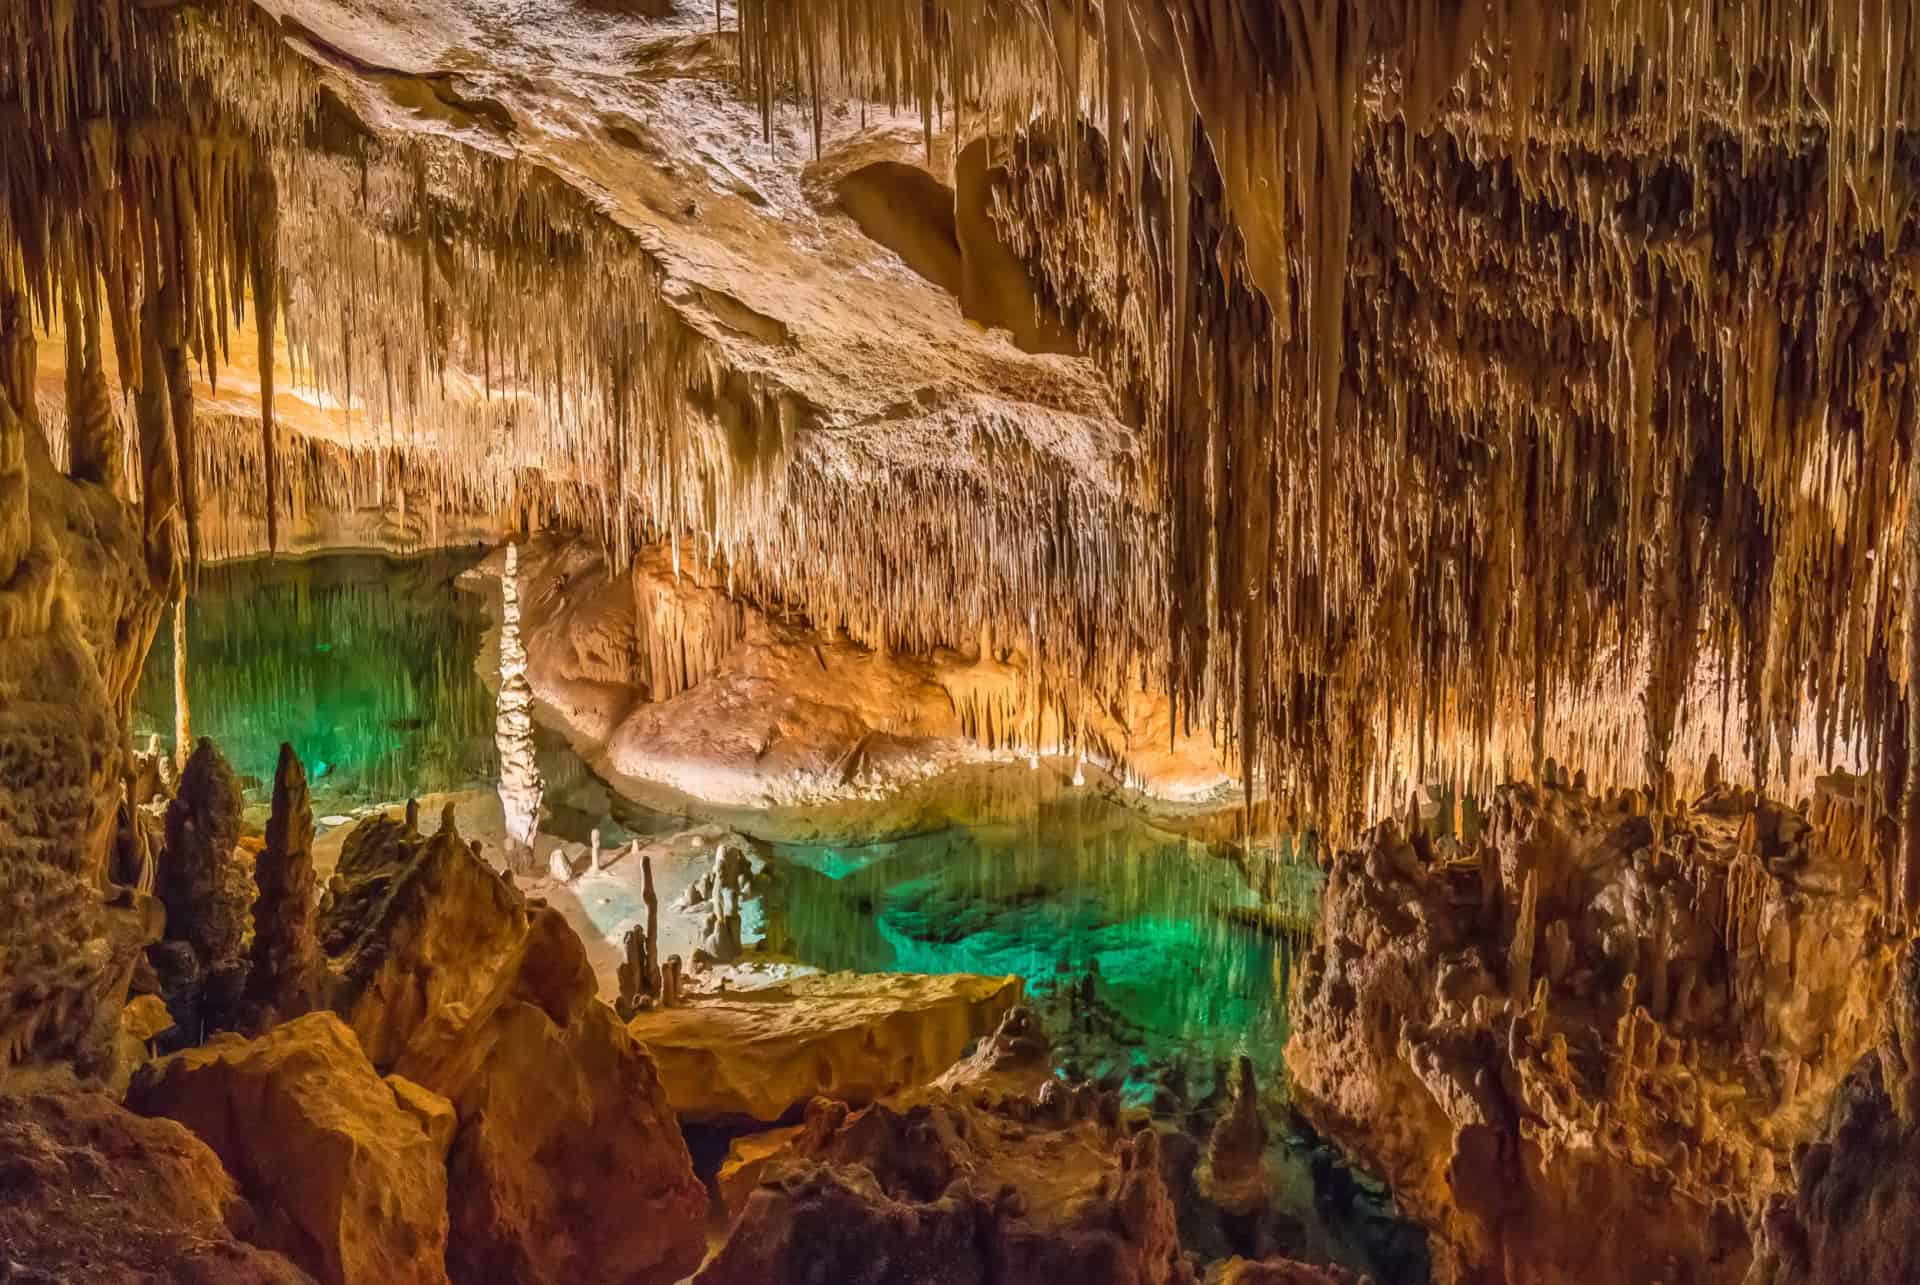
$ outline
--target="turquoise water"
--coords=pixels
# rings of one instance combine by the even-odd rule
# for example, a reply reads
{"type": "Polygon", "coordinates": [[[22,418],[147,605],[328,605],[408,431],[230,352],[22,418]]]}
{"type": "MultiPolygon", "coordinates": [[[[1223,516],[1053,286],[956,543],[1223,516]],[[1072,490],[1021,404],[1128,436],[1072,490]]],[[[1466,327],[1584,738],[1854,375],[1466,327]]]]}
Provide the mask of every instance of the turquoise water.
{"type": "MultiPolygon", "coordinates": [[[[204,569],[199,590],[187,603],[187,683],[192,734],[214,738],[258,803],[269,789],[281,741],[291,741],[307,767],[318,806],[333,809],[492,782],[495,775],[491,696],[474,669],[486,624],[481,597],[456,590],[453,581],[478,555],[441,554],[400,560],[369,554],[227,564],[204,569]]],[[[163,622],[137,691],[132,717],[137,746],[152,733],[169,746],[174,736],[173,647],[171,613],[163,622]]]]}
{"type": "MultiPolygon", "coordinates": [[[[764,844],[781,876],[765,907],[769,927],[803,962],[831,969],[1020,974],[1054,1041],[1063,1072],[1117,1087],[1124,1099],[1203,1131],[1233,1057],[1251,1056],[1270,1090],[1283,1085],[1287,985],[1320,891],[1319,871],[1277,852],[1244,851],[1184,837],[1096,794],[1045,786],[1043,774],[1020,771],[952,786],[950,814],[976,821],[879,843],[764,844]]],[[[251,803],[264,804],[281,740],[291,740],[308,765],[317,813],[346,812],[432,792],[494,786],[493,698],[475,671],[486,643],[488,598],[455,587],[474,556],[335,556],[210,568],[187,609],[188,685],[194,735],[213,737],[248,784],[251,803]]],[[[1281,1131],[1270,1152],[1286,1177],[1275,1205],[1297,1243],[1390,1282],[1425,1280],[1423,1239],[1392,1217],[1386,1198],[1305,1135],[1281,1131]]],[[[618,799],[556,737],[541,735],[550,832],[581,842],[597,827],[610,842],[684,828],[688,821],[618,799]]],[[[172,622],[165,622],[136,694],[135,734],[173,736],[172,622]]],[[[1189,1246],[1211,1258],[1245,1248],[1206,1222],[1182,1226],[1189,1246]]],[[[779,832],[736,816],[728,823],[751,832],[779,832]]]]}
{"type": "Polygon", "coordinates": [[[1022,975],[1046,1008],[1068,1009],[1065,992],[1092,989],[1105,1022],[1100,1038],[1080,1040],[1081,1072],[1123,1082],[1129,1097],[1148,1102],[1157,1081],[1175,1067],[1195,1089],[1204,1087],[1234,1055],[1245,1053],[1267,1074],[1278,1076],[1287,1032],[1285,996],[1297,942],[1287,931],[1255,926],[1262,917],[1305,924],[1317,899],[1320,877],[1315,868],[1278,859],[1256,881],[1243,864],[1200,841],[1177,836],[1096,795],[1054,795],[1038,800],[1022,821],[963,827],[862,847],[775,844],[775,852],[798,869],[786,879],[786,923],[804,958],[829,968],[1022,975]],[[1255,891],[1256,883],[1276,888],[1271,898],[1255,891]]]}

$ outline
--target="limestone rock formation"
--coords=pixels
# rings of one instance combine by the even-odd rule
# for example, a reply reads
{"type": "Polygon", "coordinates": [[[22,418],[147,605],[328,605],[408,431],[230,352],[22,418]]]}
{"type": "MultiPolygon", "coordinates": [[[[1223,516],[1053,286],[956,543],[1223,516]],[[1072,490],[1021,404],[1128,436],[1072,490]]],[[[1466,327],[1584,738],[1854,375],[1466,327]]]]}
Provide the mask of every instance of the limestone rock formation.
{"type": "Polygon", "coordinates": [[[248,963],[246,949],[256,891],[250,861],[239,849],[243,796],[234,772],[211,740],[201,739],[183,769],[175,796],[166,811],[165,847],[158,864],[154,890],[168,912],[165,940],[149,952],[182,1039],[196,1040],[208,1032],[232,1028],[238,1022],[248,963]]]}
{"type": "MultiPolygon", "coordinates": [[[[533,731],[533,693],[527,678],[527,654],[521,638],[520,578],[516,544],[508,543],[501,583],[502,610],[499,640],[499,686],[497,694],[496,739],[499,762],[499,792],[505,819],[508,867],[518,874],[539,874],[533,852],[544,788],[536,759],[533,731]]],[[[570,875],[556,865],[556,877],[563,881],[570,875]]]]}
{"type": "Polygon", "coordinates": [[[287,1258],[247,1243],[257,1226],[254,1214],[206,1141],[175,1122],[138,1116],[101,1094],[68,1089],[44,1088],[0,1095],[0,1269],[10,1282],[68,1285],[311,1285],[312,1278],[287,1258]]]}
{"type": "Polygon", "coordinates": [[[929,1082],[953,1065],[973,1042],[993,1032],[1007,1012],[1020,1002],[1024,985],[1019,978],[952,975],[827,974],[800,977],[774,987],[704,996],[681,1006],[638,1013],[627,1027],[650,1051],[671,1106],[683,1119],[708,1120],[742,1116],[772,1122],[818,1094],[859,1105],[929,1082]]]}
{"type": "Polygon", "coordinates": [[[1152,798],[1183,802],[1217,797],[1231,785],[1211,740],[1174,727],[1163,700],[1081,706],[1071,718],[1043,699],[1030,671],[1030,639],[1002,649],[979,637],[923,658],[895,654],[761,611],[733,595],[718,569],[684,560],[675,565],[660,546],[643,549],[625,576],[611,572],[602,554],[551,538],[520,551],[521,616],[532,690],[562,721],[576,747],[616,780],[669,788],[709,802],[765,806],[877,797],[913,787],[935,767],[970,766],[1040,753],[1094,763],[1152,798]]]}
{"type": "Polygon", "coordinates": [[[704,1253],[705,1190],[694,1176],[688,1152],[646,1051],[597,997],[595,978],[578,938],[558,912],[545,908],[532,915],[523,939],[502,963],[490,992],[467,1004],[437,1008],[410,1038],[397,1073],[451,1100],[460,1121],[447,1162],[451,1232],[447,1269],[457,1285],[483,1285],[508,1280],[533,1285],[668,1285],[690,1274],[704,1253]]]}
{"type": "Polygon", "coordinates": [[[284,1253],[325,1285],[431,1285],[446,1282],[447,1180],[440,1150],[366,1059],[351,1031],[330,1013],[314,1013],[282,1025],[250,1042],[230,1033],[142,1068],[130,1092],[129,1105],[144,1114],[165,1117],[189,1127],[219,1155],[261,1217],[251,1237],[284,1253]]]}
{"type": "Polygon", "coordinates": [[[1873,1036],[1893,957],[1883,928],[1884,866],[1871,843],[1857,781],[1827,779],[1805,815],[1723,788],[1663,815],[1637,794],[1598,798],[1575,786],[1505,786],[1492,801],[1484,832],[1465,853],[1389,822],[1374,829],[1365,848],[1336,857],[1325,894],[1322,932],[1295,987],[1289,1061],[1297,1104],[1314,1125],[1389,1180],[1398,1201],[1434,1230],[1436,1267],[1443,1280],[1494,1271],[1533,1282],[1632,1282],[1683,1272],[1699,1282],[1740,1281],[1750,1257],[1746,1222],[1779,1180],[1835,1084],[1873,1036]]]}
{"type": "Polygon", "coordinates": [[[253,911],[254,932],[246,996],[250,1028],[256,1031],[305,1013],[316,1005],[325,978],[314,922],[316,912],[313,858],[314,820],[308,796],[305,769],[291,745],[283,743],[275,776],[271,810],[263,848],[255,859],[254,874],[258,892],[253,911]]]}
{"type": "MultiPolygon", "coordinates": [[[[137,896],[101,896],[115,834],[127,702],[161,609],[148,588],[136,522],[124,504],[99,486],[59,476],[48,457],[38,429],[13,408],[11,386],[0,388],[0,563],[0,902],[9,909],[0,919],[0,1071],[21,1063],[72,1061],[87,1073],[108,1071],[113,1061],[119,1004],[141,951],[156,934],[157,918],[137,896]]],[[[0,288],[0,366],[11,360],[13,337],[27,324],[19,296],[0,288]]]]}
{"type": "Polygon", "coordinates": [[[1177,1285],[1194,1279],[1180,1247],[1174,1209],[1160,1172],[1158,1135],[1149,1130],[1128,1138],[1085,1116],[1041,1121],[1027,1099],[986,1108],[937,1092],[907,1105],[878,1104],[850,1114],[845,1105],[816,1099],[786,1158],[772,1160],[733,1225],[728,1241],[696,1278],[698,1285],[794,1285],[809,1281],[863,1279],[879,1285],[915,1285],[932,1280],[989,1285],[1054,1285],[1069,1280],[1113,1282],[1117,1285],[1177,1285]]]}
{"type": "Polygon", "coordinates": [[[1237,1061],[1231,1108],[1217,1121],[1208,1141],[1205,1168],[1200,1176],[1201,1188],[1213,1203],[1232,1213],[1248,1215],[1268,1203],[1270,1179],[1264,1170],[1268,1134],[1260,1113],[1260,1102],[1251,1059],[1242,1055],[1237,1061]]]}
{"type": "Polygon", "coordinates": [[[1811,1285],[1815,1282],[1887,1282],[1920,1279],[1920,1143],[1920,1047],[1913,1035],[1920,1026],[1920,956],[1909,947],[1903,958],[1878,1047],[1865,1054],[1833,1093],[1823,1124],[1795,1156],[1791,1180],[1767,1202],[1755,1224],[1755,1259],[1746,1285],[1811,1285]]]}
{"type": "Polygon", "coordinates": [[[363,820],[347,838],[318,917],[319,940],[331,971],[329,1006],[346,1018],[372,1062],[383,1070],[392,1068],[416,1030],[432,1016],[454,1009],[470,1009],[494,990],[496,977],[526,933],[527,911],[519,894],[473,853],[454,828],[450,809],[437,833],[427,838],[403,821],[383,815],[363,820]]]}
{"type": "Polygon", "coordinates": [[[1284,1259],[1250,1260],[1235,1258],[1219,1265],[1207,1274],[1206,1285],[1360,1285],[1361,1280],[1342,1268],[1312,1265],[1284,1259]]]}

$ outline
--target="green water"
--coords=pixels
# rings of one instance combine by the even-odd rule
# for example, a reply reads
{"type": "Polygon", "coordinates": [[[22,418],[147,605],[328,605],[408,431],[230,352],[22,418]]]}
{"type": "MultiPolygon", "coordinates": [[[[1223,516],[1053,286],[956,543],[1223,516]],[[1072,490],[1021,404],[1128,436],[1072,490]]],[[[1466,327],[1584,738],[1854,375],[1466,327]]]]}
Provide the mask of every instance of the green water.
{"type": "MultiPolygon", "coordinates": [[[[248,785],[250,801],[259,802],[269,789],[281,741],[291,741],[307,766],[318,810],[339,810],[436,791],[491,784],[496,772],[492,734],[493,700],[474,668],[486,624],[481,596],[456,590],[453,581],[478,555],[440,554],[403,560],[368,554],[229,564],[207,568],[186,608],[187,684],[193,736],[213,738],[248,785]]],[[[135,697],[133,725],[138,745],[151,733],[171,745],[174,729],[172,620],[162,626],[135,697]]]]}
{"type": "MultiPolygon", "coordinates": [[[[1017,822],[950,828],[893,842],[862,846],[774,845],[794,870],[785,882],[789,931],[808,961],[838,969],[1020,974],[1043,1002],[1091,985],[1108,1023],[1100,1037],[1078,1041],[1082,1073],[1122,1083],[1130,1099],[1150,1101],[1155,1084],[1175,1069],[1195,1090],[1204,1090],[1234,1055],[1245,1053],[1269,1076],[1279,1076],[1287,1031],[1285,997],[1296,945],[1289,934],[1247,923],[1265,909],[1304,924],[1315,905],[1321,876],[1310,866],[1276,860],[1253,877],[1242,857],[1229,858],[1201,842],[1176,836],[1096,795],[1054,794],[1017,822]]],[[[1050,1025],[1072,1028],[1064,1002],[1050,1025]]]]}
{"type": "MultiPolygon", "coordinates": [[[[1277,852],[1248,854],[1183,837],[1092,793],[1046,786],[1044,773],[1000,772],[983,781],[943,781],[944,815],[971,821],[881,843],[762,843],[780,874],[748,927],[766,926],[803,962],[831,969],[1020,974],[1066,1071],[1119,1089],[1124,1099],[1204,1129],[1234,1056],[1251,1056],[1269,1090],[1283,1085],[1288,993],[1298,928],[1312,920],[1320,873],[1277,852]]],[[[214,737],[249,787],[250,803],[264,805],[281,740],[290,740],[308,765],[317,814],[350,812],[431,792],[494,787],[493,698],[476,673],[487,638],[489,598],[455,586],[472,554],[395,560],[369,554],[209,568],[187,610],[187,679],[194,735],[214,737]]],[[[1283,1130],[1270,1151],[1283,1177],[1276,1206],[1300,1244],[1389,1282],[1425,1280],[1420,1233],[1394,1220],[1386,1198],[1308,1136],[1283,1130]]],[[[615,797],[554,735],[538,736],[548,804],[542,828],[580,843],[596,828],[612,844],[692,823],[615,797]]],[[[164,623],[136,695],[135,732],[170,742],[174,727],[171,621],[164,623]]],[[[1182,1225],[1190,1246],[1212,1259],[1237,1250],[1214,1224],[1182,1225]]],[[[795,834],[770,815],[725,819],[746,833],[795,834]]],[[[849,811],[849,834],[865,822],[849,811]]]]}

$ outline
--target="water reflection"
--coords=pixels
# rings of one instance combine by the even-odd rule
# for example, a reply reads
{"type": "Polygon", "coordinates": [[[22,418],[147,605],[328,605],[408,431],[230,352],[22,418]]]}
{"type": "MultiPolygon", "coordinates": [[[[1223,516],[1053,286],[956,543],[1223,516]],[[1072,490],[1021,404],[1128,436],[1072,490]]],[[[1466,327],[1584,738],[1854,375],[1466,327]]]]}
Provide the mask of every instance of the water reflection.
{"type": "MultiPolygon", "coordinates": [[[[797,869],[787,880],[785,912],[790,933],[804,957],[825,967],[926,972],[1018,973],[1042,999],[1092,991],[1099,1007],[1119,1019],[1104,1039],[1077,1042],[1086,1072],[1125,1080],[1130,1094],[1145,1099],[1170,1070],[1200,1088],[1232,1054],[1247,1052],[1265,1072],[1278,1075],[1287,1032],[1285,998],[1295,944],[1284,926],[1308,922],[1320,883],[1317,869],[1279,859],[1257,877],[1201,842],[1160,831],[1133,812],[1091,795],[1058,795],[1037,801],[1022,820],[949,828],[903,840],[852,847],[827,844],[774,845],[797,869]],[[1265,882],[1276,890],[1271,901],[1253,889],[1265,882]]],[[[1084,1014],[1055,1036],[1071,1036],[1087,1024],[1084,1014]]]]}
{"type": "MultiPolygon", "coordinates": [[[[481,596],[458,591],[452,583],[478,556],[446,553],[401,560],[370,554],[227,564],[204,569],[199,592],[187,603],[187,687],[193,734],[214,738],[258,802],[269,789],[280,742],[291,741],[306,763],[319,809],[345,810],[360,803],[491,783],[495,772],[491,696],[473,668],[486,624],[481,596]]],[[[141,743],[151,733],[170,744],[174,725],[172,630],[164,621],[136,693],[133,726],[141,743]]]]}

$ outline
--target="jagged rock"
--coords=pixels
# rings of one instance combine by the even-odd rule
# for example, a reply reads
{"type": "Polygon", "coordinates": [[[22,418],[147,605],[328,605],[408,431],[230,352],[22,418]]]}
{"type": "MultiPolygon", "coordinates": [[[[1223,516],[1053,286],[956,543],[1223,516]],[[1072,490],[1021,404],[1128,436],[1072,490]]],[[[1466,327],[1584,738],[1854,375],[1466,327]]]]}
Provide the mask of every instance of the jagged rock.
{"type": "Polygon", "coordinates": [[[450,1149],[458,1124],[458,1118],[451,1103],[443,1096],[398,1074],[389,1074],[384,1078],[402,1109],[419,1121],[424,1131],[443,1157],[450,1149]]]}
{"type": "Polygon", "coordinates": [[[246,995],[251,1029],[257,1031],[307,1012],[316,1004],[325,976],[314,923],[316,909],[313,858],[314,825],[304,767],[290,744],[281,745],[264,845],[255,861],[255,882],[259,891],[254,906],[254,935],[246,995]]]}
{"type": "Polygon", "coordinates": [[[1824,791],[1808,818],[1725,790],[1661,815],[1636,794],[1601,800],[1574,786],[1504,786],[1495,796],[1474,849],[1443,861],[1425,835],[1382,823],[1363,849],[1336,857],[1323,899],[1323,929],[1294,987],[1288,1060],[1296,1103],[1313,1125],[1390,1183],[1397,1202],[1433,1230],[1436,1275],[1445,1281],[1496,1270],[1529,1282],[1739,1281],[1750,1259],[1747,1224],[1840,1076],[1870,1038],[1892,965],[1873,862],[1857,862],[1863,804],[1844,789],[1824,791]],[[1514,993],[1512,972],[1547,962],[1528,995],[1514,993]],[[1547,951],[1519,949],[1514,935],[1530,927],[1547,951]]]}
{"type": "Polygon", "coordinates": [[[726,1157],[716,1174],[714,1184],[722,1205],[730,1217],[737,1217],[757,1188],[769,1161],[791,1157],[793,1140],[802,1132],[802,1126],[794,1125],[744,1135],[732,1141],[726,1157]]]}
{"type": "Polygon", "coordinates": [[[1768,1201],[1755,1226],[1755,1259],[1746,1285],[1844,1285],[1920,1280],[1920,1124],[1913,1111],[1920,1070],[1912,1033],[1920,1027],[1920,955],[1909,945],[1902,959],[1879,1046],[1864,1055],[1835,1091],[1822,1128],[1796,1157],[1791,1184],[1768,1201]]]}
{"type": "Polygon", "coordinates": [[[447,1181],[441,1149],[367,1060],[352,1033],[333,1013],[309,1014],[249,1042],[231,1033],[150,1064],[136,1076],[128,1101],[135,1110],[183,1123],[213,1148],[261,1217],[252,1239],[286,1254],[325,1285],[431,1285],[447,1281],[447,1181]]]}
{"type": "Polygon", "coordinates": [[[317,917],[320,942],[333,974],[329,1004],[349,1022],[374,1065],[391,1070],[415,1031],[432,1016],[456,1009],[471,1009],[493,991],[500,970],[526,934],[527,914],[523,898],[459,839],[449,811],[436,835],[425,838],[399,820],[379,815],[360,822],[345,841],[330,890],[317,917]]]}
{"type": "Polygon", "coordinates": [[[1174,1209],[1161,1175],[1158,1135],[1149,1130],[1124,1139],[1088,1118],[1049,1128],[1026,1112],[986,1110],[946,1092],[929,1092],[906,1104],[881,1103],[850,1114],[845,1105],[816,1099],[786,1156],[772,1160],[735,1221],[728,1241],[696,1278],[697,1285],[782,1285],[858,1279],[877,1285],[916,1285],[935,1280],[956,1285],[1057,1285],[1068,1280],[1122,1285],[1174,1285],[1194,1279],[1179,1245],[1174,1209]]]}
{"type": "Polygon", "coordinates": [[[167,911],[165,938],[171,948],[155,959],[181,1039],[192,1039],[237,1025],[247,966],[245,947],[256,892],[250,863],[240,850],[242,791],[234,774],[213,741],[202,738],[187,761],[176,794],[166,811],[164,851],[158,863],[154,889],[167,911]]]}
{"type": "Polygon", "coordinates": [[[521,941],[500,969],[491,992],[464,1005],[436,1009],[412,1035],[396,1071],[452,1101],[460,1122],[447,1163],[451,1236],[447,1270],[459,1285],[513,1281],[523,1285],[669,1285],[690,1273],[703,1255],[706,1197],[647,1053],[597,997],[595,977],[578,937],[555,910],[535,912],[521,941]]]}
{"type": "Polygon", "coordinates": [[[960,974],[935,976],[843,973],[799,977],[777,986],[702,998],[680,1006],[637,1013],[628,1029],[649,1048],[673,1107],[683,1119],[708,1120],[742,1115],[769,1122],[820,1093],[862,1106],[890,1093],[929,1082],[956,1062],[974,1041],[990,1033],[1022,996],[1023,984],[1018,977],[989,978],[960,974]]]}
{"type": "Polygon", "coordinates": [[[245,1242],[255,1226],[254,1215],[208,1145],[179,1123],[136,1116],[101,1093],[31,1091],[0,1095],[0,1280],[47,1285],[309,1285],[311,1278],[286,1258],[245,1242]]]}

